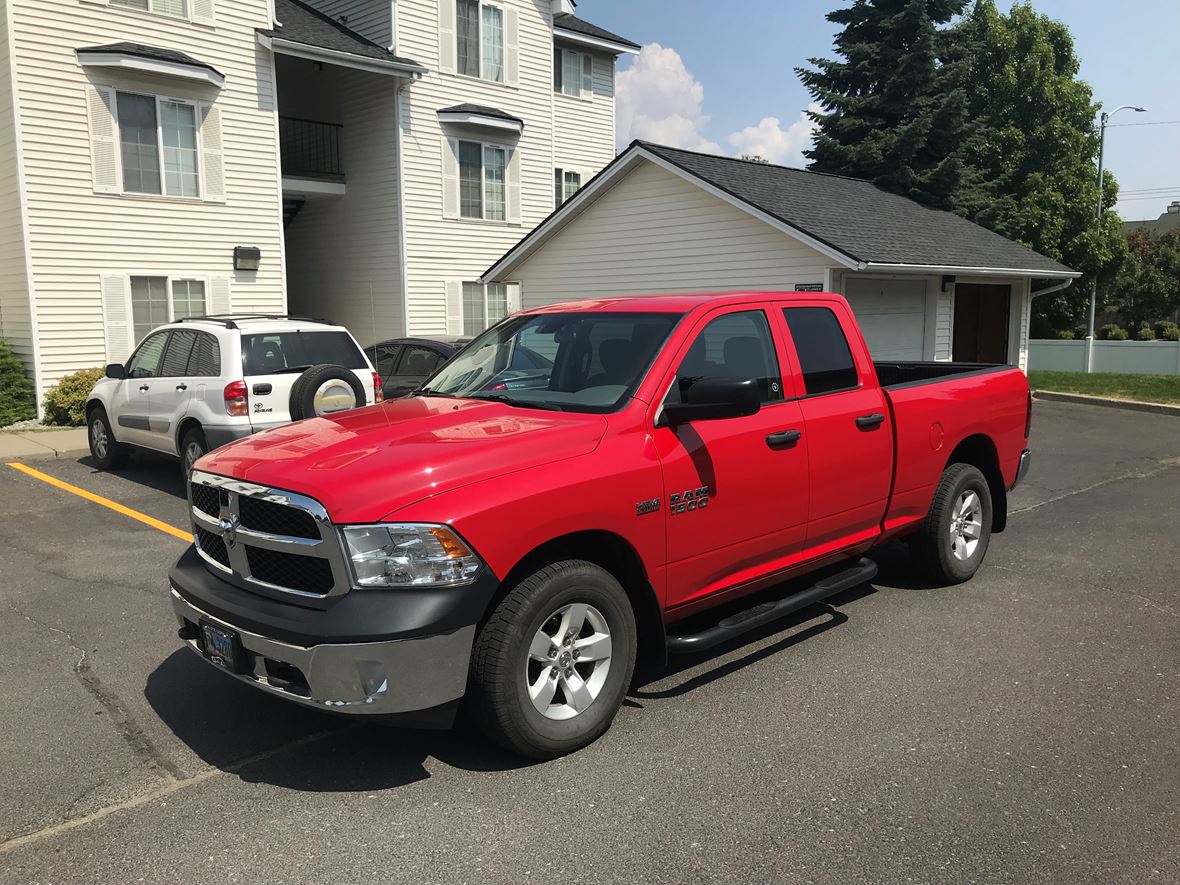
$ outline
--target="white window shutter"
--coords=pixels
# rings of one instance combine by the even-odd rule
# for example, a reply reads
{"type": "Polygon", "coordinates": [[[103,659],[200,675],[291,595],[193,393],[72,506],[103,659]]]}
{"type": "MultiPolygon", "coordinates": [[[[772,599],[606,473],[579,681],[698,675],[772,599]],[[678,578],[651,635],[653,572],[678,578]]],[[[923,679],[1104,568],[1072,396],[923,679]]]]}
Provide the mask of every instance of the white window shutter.
{"type": "Polygon", "coordinates": [[[443,218],[458,218],[460,214],[459,181],[458,139],[444,137],[442,141],[443,191],[443,218]]]}
{"type": "Polygon", "coordinates": [[[209,282],[209,295],[207,305],[208,312],[213,315],[222,315],[232,313],[230,294],[230,282],[228,277],[219,276],[211,278],[209,282]]]}
{"type": "Polygon", "coordinates": [[[594,60],[592,54],[586,53],[581,55],[582,73],[582,82],[581,93],[583,98],[592,98],[594,89],[593,65],[594,60]]]}
{"type": "Polygon", "coordinates": [[[445,284],[446,334],[451,335],[463,335],[463,285],[461,280],[448,280],[445,284]]]}
{"type": "Polygon", "coordinates": [[[518,11],[514,8],[506,8],[505,13],[504,38],[504,57],[505,79],[506,84],[512,86],[518,85],[519,79],[519,40],[518,11]]]}
{"type": "Polygon", "coordinates": [[[505,283],[507,296],[507,311],[509,315],[520,310],[521,310],[522,301],[521,294],[521,283],[505,283]]]}
{"type": "Polygon", "coordinates": [[[456,70],[456,7],[455,0],[438,0],[439,6],[439,67],[441,71],[453,74],[456,70]]]}
{"type": "Polygon", "coordinates": [[[201,193],[204,200],[221,202],[225,201],[225,183],[222,130],[219,108],[209,102],[198,103],[199,127],[202,160],[201,193]]]}
{"type": "Polygon", "coordinates": [[[92,163],[93,190],[97,193],[117,193],[121,190],[115,91],[104,87],[91,87],[88,96],[88,102],[92,163]]]}
{"type": "Polygon", "coordinates": [[[189,0],[191,12],[191,20],[195,23],[209,25],[214,25],[214,0],[189,0]]]}
{"type": "Polygon", "coordinates": [[[101,291],[103,310],[103,320],[107,362],[125,362],[134,347],[132,320],[129,306],[128,283],[126,276],[115,274],[104,274],[101,278],[101,291]]]}
{"type": "Polygon", "coordinates": [[[521,219],[520,152],[515,148],[509,148],[508,153],[506,183],[507,219],[511,223],[520,223],[521,219]]]}

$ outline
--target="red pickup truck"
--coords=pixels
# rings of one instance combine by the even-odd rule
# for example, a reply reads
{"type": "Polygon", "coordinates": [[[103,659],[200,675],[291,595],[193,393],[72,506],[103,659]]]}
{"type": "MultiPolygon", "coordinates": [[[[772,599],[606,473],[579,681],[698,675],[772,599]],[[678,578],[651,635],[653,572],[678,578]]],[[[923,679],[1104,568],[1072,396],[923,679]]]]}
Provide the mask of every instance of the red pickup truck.
{"type": "Polygon", "coordinates": [[[873,363],[846,300],[830,293],[750,293],[603,298],[516,313],[479,337],[441,368],[414,397],[304,421],[226,445],[197,461],[188,488],[196,540],[169,575],[182,640],[210,661],[269,693],[325,710],[445,728],[464,699],[489,737],[518,753],[544,759],[579,749],[606,731],[623,700],[637,665],[707,648],[874,577],[877,567],[863,554],[890,539],[908,539],[916,566],[938,583],[965,582],[979,569],[992,534],[1005,528],[1007,493],[1028,470],[1031,399],[1024,374],[1009,366],[950,363],[873,363]],[[742,608],[739,598],[807,574],[792,592],[742,608]],[[706,611],[724,604],[727,617],[708,620],[706,611]]]}

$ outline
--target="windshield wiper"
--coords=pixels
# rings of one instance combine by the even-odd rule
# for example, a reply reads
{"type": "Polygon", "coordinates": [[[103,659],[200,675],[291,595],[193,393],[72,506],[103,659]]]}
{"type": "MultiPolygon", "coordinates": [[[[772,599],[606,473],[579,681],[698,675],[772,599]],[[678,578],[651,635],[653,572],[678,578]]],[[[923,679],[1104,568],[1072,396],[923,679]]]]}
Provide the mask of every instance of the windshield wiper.
{"type": "Polygon", "coordinates": [[[494,401],[517,407],[556,411],[564,411],[561,406],[552,403],[523,400],[501,393],[488,393],[486,394],[471,394],[466,398],[494,401]]]}
{"type": "Polygon", "coordinates": [[[425,396],[441,398],[458,398],[453,394],[445,393],[433,390],[428,387],[424,387],[413,391],[410,395],[413,396],[425,396]]]}

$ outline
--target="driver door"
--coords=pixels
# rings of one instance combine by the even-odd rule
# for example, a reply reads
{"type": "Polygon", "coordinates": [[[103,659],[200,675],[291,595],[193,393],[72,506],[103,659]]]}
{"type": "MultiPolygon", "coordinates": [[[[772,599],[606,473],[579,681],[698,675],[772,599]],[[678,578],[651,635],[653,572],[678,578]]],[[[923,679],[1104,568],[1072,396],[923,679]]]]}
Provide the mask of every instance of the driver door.
{"type": "Polygon", "coordinates": [[[675,402],[697,379],[722,377],[757,379],[762,392],[762,410],[751,416],[693,422],[674,427],[662,426],[655,412],[652,431],[663,474],[667,556],[667,607],[686,605],[780,567],[782,560],[801,553],[805,540],[809,487],[807,449],[800,406],[791,387],[786,389],[765,304],[723,308],[703,317],[678,358],[678,368],[667,378],[665,402],[675,402]]]}
{"type": "Polygon", "coordinates": [[[112,399],[112,414],[113,430],[118,441],[145,447],[156,448],[150,422],[150,405],[152,388],[163,380],[158,377],[160,365],[169,333],[165,330],[149,334],[127,361],[125,378],[119,382],[112,399]]]}

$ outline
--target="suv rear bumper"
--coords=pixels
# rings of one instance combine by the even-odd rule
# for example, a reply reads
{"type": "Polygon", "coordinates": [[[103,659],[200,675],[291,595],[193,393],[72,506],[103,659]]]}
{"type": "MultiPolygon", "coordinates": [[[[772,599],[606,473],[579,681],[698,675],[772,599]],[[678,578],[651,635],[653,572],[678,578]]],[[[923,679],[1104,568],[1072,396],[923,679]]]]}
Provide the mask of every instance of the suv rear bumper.
{"type": "Polygon", "coordinates": [[[203,657],[199,628],[202,622],[237,634],[243,653],[242,673],[230,673],[234,678],[291,701],[330,712],[366,716],[394,716],[410,724],[448,725],[455,703],[464,693],[476,627],[499,583],[488,571],[471,586],[441,590],[389,591],[355,590],[335,598],[327,608],[310,608],[250,593],[210,573],[191,546],[170,572],[170,597],[184,643],[203,657]],[[427,717],[405,716],[430,710],[427,717]]]}
{"type": "Polygon", "coordinates": [[[288,422],[276,422],[268,424],[252,424],[247,422],[238,424],[226,425],[207,425],[202,428],[210,450],[215,449],[232,442],[272,428],[283,426],[288,422]]]}

